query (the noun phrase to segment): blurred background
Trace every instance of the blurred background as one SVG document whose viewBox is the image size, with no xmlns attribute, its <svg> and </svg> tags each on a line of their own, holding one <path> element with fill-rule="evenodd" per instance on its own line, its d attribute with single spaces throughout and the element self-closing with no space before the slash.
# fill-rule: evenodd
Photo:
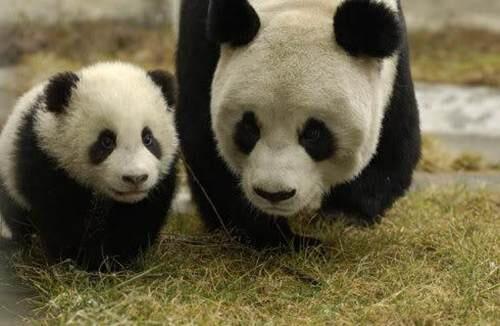
<svg viewBox="0 0 500 326">
<path fill-rule="evenodd" d="M 427 153 L 421 166 L 425 171 L 464 169 L 474 170 L 500 162 L 500 31 L 500 0 L 402 0 L 408 24 L 411 46 L 413 72 L 416 80 L 422 119 L 422 127 L 426 135 L 425 142 Z M 76 69 L 99 60 L 119 59 L 130 61 L 148 68 L 159 67 L 173 70 L 176 28 L 178 20 L 179 0 L 0 0 L 0 127 L 5 120 L 16 98 L 37 82 L 61 70 Z M 446 156 L 441 155 L 447 151 L 451 153 Z"/>
</svg>

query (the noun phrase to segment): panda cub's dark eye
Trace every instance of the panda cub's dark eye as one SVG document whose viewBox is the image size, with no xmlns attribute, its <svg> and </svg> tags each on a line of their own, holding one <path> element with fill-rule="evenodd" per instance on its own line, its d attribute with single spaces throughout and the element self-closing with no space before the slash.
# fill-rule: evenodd
<svg viewBox="0 0 500 326">
<path fill-rule="evenodd" d="M 106 130 L 101 131 L 95 142 L 92 145 L 89 150 L 89 157 L 91 164 L 98 165 L 102 163 L 112 154 L 116 147 L 116 134 L 110 130 L 106 129 Z"/>
<path fill-rule="evenodd" d="M 245 154 L 250 154 L 256 145 L 260 138 L 260 131 L 255 114 L 252 112 L 245 112 L 241 121 L 236 124 L 235 131 L 233 138 L 235 143 L 241 152 Z"/>
<path fill-rule="evenodd" d="M 113 132 L 109 131 L 110 130 L 106 130 L 101 133 L 99 138 L 99 142 L 102 148 L 106 150 L 112 150 L 115 148 L 116 144 L 116 137 Z"/>
<path fill-rule="evenodd" d="M 322 161 L 331 157 L 334 153 L 335 141 L 333 135 L 327 127 L 322 121 L 312 118 L 306 122 L 306 123 L 303 129 L 299 134 L 299 142 L 314 161 Z"/>
<path fill-rule="evenodd" d="M 163 158 L 162 157 L 162 149 L 160 144 L 153 134 L 153 133 L 149 127 L 145 127 L 142 131 L 142 136 L 141 134 L 143 144 L 153 155 L 159 159 Z"/>
</svg>

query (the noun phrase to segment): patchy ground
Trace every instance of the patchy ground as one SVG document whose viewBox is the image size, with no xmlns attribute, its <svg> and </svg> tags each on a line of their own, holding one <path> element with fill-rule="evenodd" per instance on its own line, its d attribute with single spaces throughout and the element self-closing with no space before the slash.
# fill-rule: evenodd
<svg viewBox="0 0 500 326">
<path fill-rule="evenodd" d="M 33 302 L 38 308 L 30 322 L 43 325 L 64 324 L 201 324 L 208 325 L 229 324 L 274 324 L 279 325 L 302 324 L 409 324 L 422 325 L 495 324 L 500 318 L 500 244 L 498 240 L 500 225 L 500 198 L 498 194 L 455 189 L 426 191 L 412 194 L 395 207 L 380 226 L 372 229 L 359 229 L 319 222 L 307 228 L 319 230 L 327 244 L 323 247 L 296 253 L 274 251 L 258 252 L 231 241 L 222 235 L 212 236 L 204 234 L 195 218 L 188 216 L 178 216 L 169 227 L 157 249 L 147 257 L 137 271 L 111 275 L 95 275 L 77 271 L 67 264 L 49 268 L 40 261 L 36 249 L 18 255 L 15 259 L 18 275 L 38 293 Z"/>
<path fill-rule="evenodd" d="M 446 29 L 441 31 L 431 32 L 422 31 L 412 33 L 410 37 L 412 56 L 412 66 L 414 77 L 418 81 L 475 85 L 486 85 L 500 87 L 500 34 L 480 30 Z"/>
<path fill-rule="evenodd" d="M 16 64 L 27 65 L 36 72 L 51 65 L 55 68 L 72 68 L 105 59 L 116 59 L 129 60 L 148 67 L 158 67 L 173 68 L 174 46 L 172 32 L 166 27 L 145 27 L 138 24 L 109 21 L 101 21 L 92 23 L 77 23 L 53 27 L 42 27 L 33 25 L 5 28 L 0 31 L 0 65 L 9 65 Z M 410 34 L 412 57 L 412 66 L 415 79 L 421 81 L 481 85 L 500 86 L 500 34 L 481 30 L 470 30 L 453 28 L 440 31 L 418 31 Z"/>
</svg>

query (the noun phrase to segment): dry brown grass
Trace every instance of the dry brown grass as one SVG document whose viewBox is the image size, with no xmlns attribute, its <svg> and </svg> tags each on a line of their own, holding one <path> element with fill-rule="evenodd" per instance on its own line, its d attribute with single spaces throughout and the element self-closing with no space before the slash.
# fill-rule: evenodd
<svg viewBox="0 0 500 326">
<path fill-rule="evenodd" d="M 431 173 L 450 172 L 467 172 L 490 171 L 498 171 L 500 168 L 498 164 L 493 164 L 485 160 L 481 154 L 468 152 L 458 153 L 453 153 L 448 149 L 435 137 L 428 135 L 424 135 L 422 139 L 422 157 L 417 168 L 418 170 Z"/>
</svg>

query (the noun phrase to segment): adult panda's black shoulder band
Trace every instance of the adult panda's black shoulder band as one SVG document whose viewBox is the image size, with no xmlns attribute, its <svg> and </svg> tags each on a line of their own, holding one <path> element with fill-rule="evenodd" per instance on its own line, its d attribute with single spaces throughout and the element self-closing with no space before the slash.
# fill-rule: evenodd
<svg viewBox="0 0 500 326">
<path fill-rule="evenodd" d="M 260 20 L 257 13 L 247 0 L 210 0 L 207 22 L 207 36 L 209 40 L 218 43 L 228 43 L 234 46 L 241 46 L 249 43 L 256 37 L 261 25 Z"/>
<path fill-rule="evenodd" d="M 398 14 L 388 7 L 385 3 L 372 0 L 345 0 L 338 8 L 334 17 L 334 27 L 336 42 L 352 56 L 365 56 L 382 59 L 393 55 L 399 50 L 402 38 L 402 26 Z"/>
<path fill-rule="evenodd" d="M 49 81 L 45 91 L 46 108 L 49 111 L 57 114 L 64 113 L 68 106 L 72 95 L 72 89 L 76 88 L 77 84 L 80 79 L 75 73 L 71 72 L 63 72 L 65 73 L 60 73 L 52 77 Z"/>
</svg>

